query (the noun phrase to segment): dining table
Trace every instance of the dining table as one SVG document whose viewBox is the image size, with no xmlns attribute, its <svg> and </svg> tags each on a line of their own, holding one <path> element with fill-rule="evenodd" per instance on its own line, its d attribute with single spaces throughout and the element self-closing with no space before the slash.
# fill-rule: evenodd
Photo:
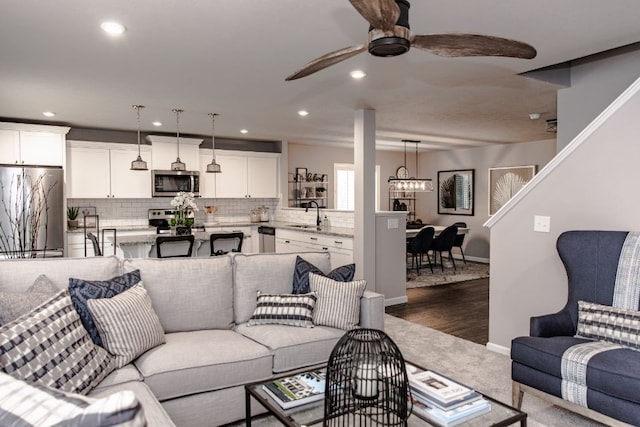
<svg viewBox="0 0 640 427">
<path fill-rule="evenodd" d="M 432 225 L 426 224 L 422 228 L 418 229 L 406 229 L 406 236 L 408 240 L 409 240 L 415 237 L 419 233 L 421 229 L 428 227 L 434 227 L 434 237 L 437 237 L 447 226 L 436 225 Z M 469 234 L 470 228 L 460 227 L 458 229 L 458 235 Z"/>
</svg>

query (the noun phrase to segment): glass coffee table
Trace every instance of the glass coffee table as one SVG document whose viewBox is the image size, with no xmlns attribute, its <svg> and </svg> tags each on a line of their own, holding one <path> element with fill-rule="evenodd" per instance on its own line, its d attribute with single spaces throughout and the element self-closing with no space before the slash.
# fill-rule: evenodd
<svg viewBox="0 0 640 427">
<path fill-rule="evenodd" d="M 251 427 L 251 399 L 254 399 L 267 409 L 268 413 L 276 417 L 283 425 L 291 427 L 322 425 L 324 413 L 324 399 L 285 410 L 263 389 L 263 385 L 279 378 L 285 378 L 293 374 L 287 374 L 270 380 L 246 385 L 245 390 L 246 426 Z M 491 404 L 491 410 L 468 421 L 459 425 L 467 427 L 503 427 L 519 423 L 521 427 L 527 427 L 527 414 L 517 409 L 496 400 L 487 395 L 481 394 Z M 408 426 L 437 426 L 437 424 L 432 424 L 412 413 L 407 423 Z M 409 363 L 422 369 L 419 365 L 406 361 Z"/>
</svg>

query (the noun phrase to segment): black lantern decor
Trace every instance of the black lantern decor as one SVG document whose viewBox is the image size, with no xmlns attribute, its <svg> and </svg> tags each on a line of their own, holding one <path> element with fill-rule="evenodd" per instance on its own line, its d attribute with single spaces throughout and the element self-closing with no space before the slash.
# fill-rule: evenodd
<svg viewBox="0 0 640 427">
<path fill-rule="evenodd" d="M 404 359 L 396 344 L 381 330 L 371 329 L 355 329 L 348 332 L 342 337 L 333 350 L 328 362 L 327 368 L 325 394 L 324 426 L 364 426 L 377 425 L 396 426 L 405 425 L 410 414 L 408 379 Z"/>
</svg>

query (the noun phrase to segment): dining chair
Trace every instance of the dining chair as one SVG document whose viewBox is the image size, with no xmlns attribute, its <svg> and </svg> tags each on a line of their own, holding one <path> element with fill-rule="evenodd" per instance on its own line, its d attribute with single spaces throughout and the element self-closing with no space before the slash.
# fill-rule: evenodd
<svg viewBox="0 0 640 427">
<path fill-rule="evenodd" d="M 458 226 L 452 225 L 447 227 L 434 239 L 432 248 L 434 252 L 435 256 L 435 262 L 437 265 L 437 257 L 438 253 L 440 254 L 441 266 L 442 271 L 444 272 L 444 269 L 442 253 L 447 252 L 455 270 L 457 270 L 451 251 L 457 235 L 458 231 Z"/>
<path fill-rule="evenodd" d="M 466 265 L 466 261 L 462 247 L 464 241 L 465 235 L 466 234 L 457 234 L 453 245 L 454 249 L 455 247 L 459 248 L 463 259 L 463 261 Z M 453 224 L 459 228 L 467 228 L 467 224 L 464 222 L 457 222 Z"/>
<path fill-rule="evenodd" d="M 210 256 L 217 256 L 226 254 L 229 252 L 241 252 L 244 236 L 244 232 L 233 232 L 229 233 L 212 233 L 210 236 Z"/>
<path fill-rule="evenodd" d="M 434 227 L 423 227 L 414 238 L 407 242 L 407 253 L 412 254 L 412 264 L 411 269 L 416 263 L 417 269 L 417 273 L 419 276 L 422 260 L 422 255 L 426 254 L 432 274 L 433 272 L 433 268 L 428 251 L 432 250 L 432 246 L 434 239 Z"/>
<path fill-rule="evenodd" d="M 195 238 L 193 235 L 186 235 L 166 236 L 162 235 L 157 237 L 156 238 L 156 250 L 158 258 L 189 257 L 191 257 L 193 249 Z M 162 253 L 164 251 L 164 256 Z"/>
<path fill-rule="evenodd" d="M 93 233 L 89 232 L 88 234 L 87 232 L 87 238 L 91 241 L 94 251 L 94 255 L 97 256 L 103 256 L 103 254 L 100 248 L 97 238 Z"/>
</svg>

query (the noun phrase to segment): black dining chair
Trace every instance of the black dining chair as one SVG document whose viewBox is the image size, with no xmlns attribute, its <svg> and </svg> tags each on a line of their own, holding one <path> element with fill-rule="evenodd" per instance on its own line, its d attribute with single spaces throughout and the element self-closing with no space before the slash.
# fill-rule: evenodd
<svg viewBox="0 0 640 427">
<path fill-rule="evenodd" d="M 244 232 L 233 232 L 229 233 L 212 233 L 210 236 L 210 256 L 216 256 L 223 255 L 229 252 L 241 252 L 244 236 Z"/>
<path fill-rule="evenodd" d="M 457 235 L 458 231 L 458 226 L 452 225 L 447 227 L 434 239 L 432 248 L 434 252 L 435 256 L 435 262 L 437 265 L 437 257 L 438 253 L 440 254 L 441 268 L 444 273 L 444 269 L 442 253 L 447 252 L 455 270 L 457 270 L 451 251 Z"/>
<path fill-rule="evenodd" d="M 156 237 L 156 250 L 158 258 L 190 257 L 191 257 L 193 249 L 195 238 L 193 235 L 184 235 L 166 236 L 163 235 Z M 166 251 L 163 256 L 162 251 Z"/>
<path fill-rule="evenodd" d="M 417 267 L 417 274 L 419 275 L 422 262 L 422 256 L 426 254 L 432 274 L 433 272 L 433 268 L 428 251 L 432 250 L 432 246 L 434 239 L 434 227 L 423 227 L 414 238 L 407 242 L 407 253 L 412 254 L 412 269 L 414 266 L 414 262 Z"/>
<path fill-rule="evenodd" d="M 465 235 L 466 234 L 457 234 L 453 245 L 454 249 L 455 247 L 459 248 L 463 259 L 463 261 L 466 265 L 466 261 L 462 247 L 464 241 Z M 467 224 L 464 222 L 457 222 L 453 224 L 459 228 L 467 228 Z"/>
<path fill-rule="evenodd" d="M 97 256 L 103 256 L 103 254 L 100 248 L 99 243 L 96 236 L 92 233 L 88 232 L 90 233 L 87 233 L 87 238 L 91 241 L 94 251 L 94 255 Z"/>
</svg>

